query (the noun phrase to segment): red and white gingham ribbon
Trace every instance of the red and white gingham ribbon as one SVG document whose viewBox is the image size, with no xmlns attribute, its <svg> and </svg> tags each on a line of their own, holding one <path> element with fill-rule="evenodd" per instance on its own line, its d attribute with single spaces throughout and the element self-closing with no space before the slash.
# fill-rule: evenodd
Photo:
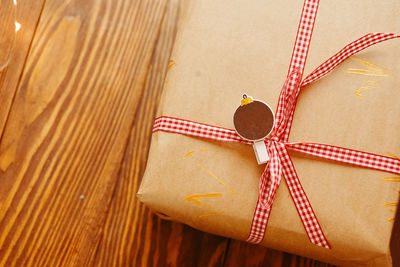
<svg viewBox="0 0 400 267">
<path fill-rule="evenodd" d="M 282 175 L 287 183 L 290 193 L 307 234 L 312 243 L 327 248 L 331 248 L 303 189 L 288 152 L 288 149 L 321 158 L 392 173 L 400 175 L 400 159 L 324 144 L 288 142 L 289 135 L 295 109 L 297 98 L 300 92 L 301 88 L 324 76 L 349 57 L 354 54 L 375 44 L 391 39 L 400 37 L 391 33 L 370 33 L 349 44 L 322 64 L 302 81 L 302 77 L 317 11 L 319 0 L 305 0 L 287 78 L 281 91 L 276 112 L 275 126 L 270 139 L 266 139 L 265 142 L 270 158 L 260 180 L 258 199 L 252 222 L 251 229 L 247 241 L 253 243 L 260 243 L 264 237 L 274 198 L 280 184 Z M 253 143 L 243 139 L 233 130 L 177 118 L 162 116 L 155 120 L 153 132 L 163 131 L 228 142 L 234 142 L 248 144 Z"/>
</svg>

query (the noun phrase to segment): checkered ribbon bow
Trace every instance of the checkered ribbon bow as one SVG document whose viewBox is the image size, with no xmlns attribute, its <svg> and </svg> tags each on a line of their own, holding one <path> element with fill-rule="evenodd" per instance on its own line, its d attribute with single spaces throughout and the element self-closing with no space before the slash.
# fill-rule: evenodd
<svg viewBox="0 0 400 267">
<path fill-rule="evenodd" d="M 387 40 L 400 37 L 391 33 L 370 33 L 349 44 L 318 67 L 302 81 L 302 77 L 314 24 L 319 2 L 318 0 L 305 0 L 287 78 L 281 91 L 276 112 L 275 126 L 270 139 L 266 139 L 265 142 L 270 158 L 260 180 L 258 199 L 252 222 L 251 229 L 247 241 L 253 243 L 259 243 L 263 240 L 275 195 L 283 176 L 288 186 L 289 191 L 311 243 L 327 248 L 331 248 L 303 189 L 288 152 L 288 149 L 321 158 L 373 169 L 394 173 L 400 175 L 400 160 L 393 158 L 355 150 L 323 144 L 288 142 L 289 135 L 297 99 L 302 87 L 324 76 L 349 57 L 370 46 Z M 162 116 L 155 120 L 153 132 L 162 131 L 177 133 L 221 141 L 253 144 L 243 139 L 233 130 L 172 117 Z"/>
</svg>

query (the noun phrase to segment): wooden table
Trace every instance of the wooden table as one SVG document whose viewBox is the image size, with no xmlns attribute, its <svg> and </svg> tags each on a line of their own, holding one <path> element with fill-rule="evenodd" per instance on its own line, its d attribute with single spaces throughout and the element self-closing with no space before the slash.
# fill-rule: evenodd
<svg viewBox="0 0 400 267">
<path fill-rule="evenodd" d="M 135 196 L 145 167 L 151 132 L 151 126 L 166 74 L 178 16 L 178 0 L 112 0 L 36 0 L 16 2 L 1 0 L 0 31 L 1 35 L 0 110 L 0 266 L 239 266 L 329 266 L 319 262 L 197 231 L 184 225 L 161 220 L 138 202 Z M 14 19 L 21 25 L 20 30 L 14 35 Z"/>
</svg>

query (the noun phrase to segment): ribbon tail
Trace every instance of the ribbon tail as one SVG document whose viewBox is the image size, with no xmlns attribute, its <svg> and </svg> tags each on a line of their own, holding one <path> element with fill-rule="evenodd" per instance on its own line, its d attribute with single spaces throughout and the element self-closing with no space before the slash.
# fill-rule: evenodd
<svg viewBox="0 0 400 267">
<path fill-rule="evenodd" d="M 309 143 L 287 143 L 286 147 L 292 150 L 317 157 L 340 162 L 354 165 L 362 167 L 384 171 L 400 175 L 400 160 L 396 158 L 384 156 L 366 152 L 346 148 L 323 144 Z"/>
<path fill-rule="evenodd" d="M 330 249 L 331 247 L 328 242 L 324 234 L 316 216 L 309 201 L 305 192 L 301 184 L 287 150 L 286 148 L 281 152 L 282 156 L 281 161 L 283 168 L 283 174 L 286 182 L 289 189 L 290 194 L 295 204 L 297 210 L 307 234 L 311 242 L 316 245 L 326 248 Z"/>
<path fill-rule="evenodd" d="M 277 143 L 273 142 L 268 146 L 268 151 L 271 158 L 269 162 L 268 162 L 260 180 L 260 190 L 255 210 L 249 235 L 246 241 L 252 243 L 256 244 L 261 243 L 264 238 L 270 214 L 272 206 L 275 196 L 280 184 L 282 175 L 282 167 L 280 163 L 280 159 L 278 150 Z"/>
<path fill-rule="evenodd" d="M 245 240 L 250 243 L 258 244 L 262 242 L 264 238 L 272 206 L 267 206 L 263 204 L 264 199 L 262 195 L 259 194 L 251 225 L 251 227 L 248 238 Z M 260 191 L 266 192 L 270 178 L 269 165 L 267 164 L 266 168 L 261 178 L 260 185 Z"/>
</svg>

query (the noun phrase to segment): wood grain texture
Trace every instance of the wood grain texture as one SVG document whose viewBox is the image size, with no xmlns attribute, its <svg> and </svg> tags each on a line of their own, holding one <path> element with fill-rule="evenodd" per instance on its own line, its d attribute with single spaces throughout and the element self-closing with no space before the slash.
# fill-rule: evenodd
<svg viewBox="0 0 400 267">
<path fill-rule="evenodd" d="M 135 110 L 138 105 L 166 4 L 164 0 L 143 1 L 61 0 L 47 0 L 41 18 L 0 145 L 0 204 L 0 266 L 89 266 L 93 260 L 117 179 L 118 171 L 129 135 Z"/>
<path fill-rule="evenodd" d="M 45 0 L 27 1 L 18 2 L 16 6 L 12 0 L 0 0 L 0 140 L 8 117 L 11 104 L 15 95 L 26 60 L 38 23 Z M 21 27 L 17 33 L 15 23 L 19 23 Z"/>
<path fill-rule="evenodd" d="M 136 193 L 145 167 L 155 110 L 161 94 L 176 30 L 179 0 L 141 0 L 135 1 L 115 0 L 24 1 L 25 22 L 21 21 L 23 32 L 15 44 L 13 60 L 0 74 L 0 91 L 10 87 L 10 93 L 0 95 L 5 104 L 0 106 L 0 124 L 7 122 L 0 144 L 0 266 L 329 266 L 315 261 L 201 232 L 181 224 L 160 219 L 136 200 Z"/>
</svg>

